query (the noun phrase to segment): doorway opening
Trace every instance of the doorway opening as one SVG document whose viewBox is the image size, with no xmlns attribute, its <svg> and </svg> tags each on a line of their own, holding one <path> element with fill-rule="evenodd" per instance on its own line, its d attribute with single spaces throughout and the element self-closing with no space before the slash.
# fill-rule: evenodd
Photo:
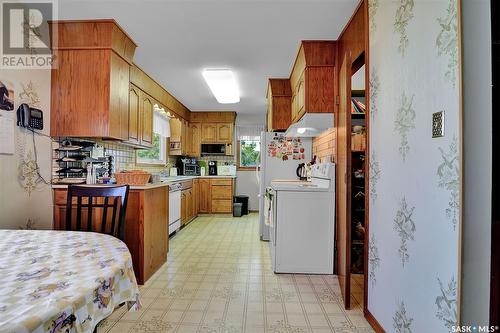
<svg viewBox="0 0 500 333">
<path fill-rule="evenodd" d="M 364 54 L 363 54 L 353 62 L 351 73 L 351 99 L 350 108 L 351 126 L 350 130 L 351 140 L 351 210 L 350 255 L 351 261 L 350 265 L 351 277 L 351 303 L 358 304 L 364 308 L 364 296 L 365 292 L 364 281 L 364 275 L 366 271 L 365 262 L 365 247 L 367 246 L 365 238 L 366 220 L 365 198 L 366 192 L 365 178 L 366 173 L 366 157 L 367 147 L 366 114 L 365 63 Z"/>
</svg>

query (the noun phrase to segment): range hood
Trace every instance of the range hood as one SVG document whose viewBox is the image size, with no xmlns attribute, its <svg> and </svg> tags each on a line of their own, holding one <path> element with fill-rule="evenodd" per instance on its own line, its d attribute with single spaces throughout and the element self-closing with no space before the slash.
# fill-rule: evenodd
<svg viewBox="0 0 500 333">
<path fill-rule="evenodd" d="M 285 136 L 292 137 L 315 137 L 319 135 L 326 130 L 334 126 L 334 113 L 306 113 L 299 121 L 293 124 L 289 127 L 285 133 Z"/>
</svg>

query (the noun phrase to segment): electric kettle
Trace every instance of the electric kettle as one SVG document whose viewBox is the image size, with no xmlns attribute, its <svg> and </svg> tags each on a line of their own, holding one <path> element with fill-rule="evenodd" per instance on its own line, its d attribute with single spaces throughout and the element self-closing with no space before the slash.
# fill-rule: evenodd
<svg viewBox="0 0 500 333">
<path fill-rule="evenodd" d="M 297 168 L 296 170 L 296 174 L 299 179 L 301 180 L 305 180 L 307 179 L 306 164 L 304 163 L 300 163 Z"/>
</svg>

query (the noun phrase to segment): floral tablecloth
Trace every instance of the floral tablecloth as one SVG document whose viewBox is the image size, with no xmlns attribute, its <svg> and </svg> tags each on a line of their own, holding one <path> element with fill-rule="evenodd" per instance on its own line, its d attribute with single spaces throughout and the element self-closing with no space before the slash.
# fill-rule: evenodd
<svg viewBox="0 0 500 333">
<path fill-rule="evenodd" d="M 111 314 L 117 305 L 127 301 L 129 308 L 136 309 L 140 308 L 139 291 L 133 269 L 131 255 L 125 244 L 116 238 L 107 235 L 88 232 L 20 230 L 0 230 L 0 332 L 32 332 L 36 333 L 47 332 L 93 332 L 97 323 Z"/>
</svg>

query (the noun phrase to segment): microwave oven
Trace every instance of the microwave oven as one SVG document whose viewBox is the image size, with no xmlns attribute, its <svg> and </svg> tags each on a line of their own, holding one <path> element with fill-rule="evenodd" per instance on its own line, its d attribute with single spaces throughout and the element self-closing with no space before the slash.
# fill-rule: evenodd
<svg viewBox="0 0 500 333">
<path fill-rule="evenodd" d="M 224 144 L 201 144 L 201 154 L 204 155 L 225 155 L 226 153 L 226 145 Z"/>
</svg>

